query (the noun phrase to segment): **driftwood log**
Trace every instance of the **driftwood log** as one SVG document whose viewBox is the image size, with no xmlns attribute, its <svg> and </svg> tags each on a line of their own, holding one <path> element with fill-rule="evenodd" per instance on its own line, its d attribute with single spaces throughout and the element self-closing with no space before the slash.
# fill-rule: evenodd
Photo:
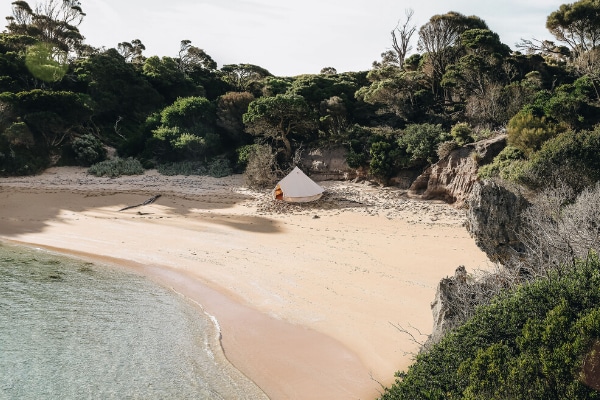
<svg viewBox="0 0 600 400">
<path fill-rule="evenodd" d="M 155 202 L 161 195 L 159 194 L 148 199 L 142 203 L 135 205 L 125 207 L 119 210 L 119 212 L 122 211 L 138 207 L 151 204 Z"/>
</svg>

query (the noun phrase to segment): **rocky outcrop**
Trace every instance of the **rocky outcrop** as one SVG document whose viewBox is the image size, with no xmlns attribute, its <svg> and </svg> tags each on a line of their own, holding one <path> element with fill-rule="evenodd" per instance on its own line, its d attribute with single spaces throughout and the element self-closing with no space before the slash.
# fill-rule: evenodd
<svg viewBox="0 0 600 400">
<path fill-rule="evenodd" d="M 484 165 L 491 162 L 496 155 L 506 146 L 506 135 L 501 135 L 494 138 L 470 144 L 453 150 L 445 157 L 429 167 L 425 172 L 414 181 L 410 187 L 410 193 L 426 199 L 440 199 L 459 207 L 463 205 L 470 194 L 473 186 L 477 179 L 477 173 L 480 165 Z"/>
<path fill-rule="evenodd" d="M 423 347 L 424 352 L 434 344 L 437 343 L 451 330 L 464 324 L 475 312 L 478 306 L 488 304 L 492 298 L 502 291 L 510 287 L 513 281 L 511 276 L 498 271 L 481 274 L 476 278 L 468 274 L 464 266 L 458 266 L 453 277 L 446 277 L 439 282 L 434 300 L 431 304 L 434 323 L 432 333 Z"/>
<path fill-rule="evenodd" d="M 311 150 L 302 157 L 301 163 L 304 169 L 312 179 L 317 181 L 330 180 L 348 180 L 363 176 L 361 170 L 354 169 L 349 166 L 346 161 L 348 150 L 342 145 L 320 148 Z"/>
<path fill-rule="evenodd" d="M 456 269 L 454 277 L 446 277 L 439 282 L 434 300 L 431 304 L 431 308 L 433 316 L 433 328 L 432 333 L 425 344 L 424 348 L 428 348 L 439 341 L 448 331 L 457 325 L 457 320 L 459 312 L 454 303 L 456 298 L 462 287 L 466 285 L 467 277 L 467 273 L 464 266 L 460 266 Z"/>
<path fill-rule="evenodd" d="M 519 192 L 511 190 L 492 181 L 484 181 L 475 183 L 471 194 L 466 203 L 467 229 L 477 244 L 488 256 L 492 261 L 503 263 L 517 253 L 524 251 L 524 245 L 520 240 L 518 234 L 522 224 L 520 216 L 523 210 L 530 206 L 529 201 Z"/>
</svg>

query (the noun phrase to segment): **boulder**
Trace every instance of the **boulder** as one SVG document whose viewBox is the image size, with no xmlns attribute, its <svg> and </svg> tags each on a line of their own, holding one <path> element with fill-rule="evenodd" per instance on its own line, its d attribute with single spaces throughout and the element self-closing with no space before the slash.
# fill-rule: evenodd
<svg viewBox="0 0 600 400">
<path fill-rule="evenodd" d="M 312 149 L 302 157 L 301 163 L 304 169 L 311 178 L 316 181 L 331 180 L 350 180 L 362 177 L 363 173 L 359 170 L 350 167 L 347 163 L 346 158 L 348 151 L 344 145 L 335 145 L 322 148 Z"/>
<path fill-rule="evenodd" d="M 492 161 L 497 154 L 506 146 L 506 135 L 500 135 L 493 138 L 474 143 L 452 150 L 448 155 L 426 169 L 412 184 L 409 189 L 409 193 L 425 199 L 440 199 L 461 208 L 471 192 L 474 184 L 478 179 L 477 173 L 480 165 L 484 165 Z"/>
<path fill-rule="evenodd" d="M 525 247 L 518 237 L 518 233 L 522 227 L 521 214 L 526 208 L 530 206 L 530 202 L 518 191 L 512 190 L 493 181 L 476 182 L 466 204 L 467 229 L 479 248 L 483 250 L 493 262 L 504 263 L 517 253 L 524 253 Z"/>
<path fill-rule="evenodd" d="M 454 277 L 447 277 L 441 280 L 438 284 L 435 297 L 431 304 L 431 308 L 433 316 L 433 328 L 432 332 L 424 346 L 425 349 L 436 343 L 451 329 L 457 325 L 458 310 L 454 307 L 453 300 L 461 289 L 457 286 L 462 286 L 466 285 L 467 273 L 464 266 L 460 266 L 456 269 Z"/>
</svg>

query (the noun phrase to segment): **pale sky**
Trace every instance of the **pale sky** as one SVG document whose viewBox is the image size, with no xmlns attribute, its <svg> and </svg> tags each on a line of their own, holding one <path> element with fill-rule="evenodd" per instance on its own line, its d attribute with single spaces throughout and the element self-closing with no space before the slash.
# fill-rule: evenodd
<svg viewBox="0 0 600 400">
<path fill-rule="evenodd" d="M 379 61 L 381 53 L 391 48 L 391 32 L 399 21 L 405 22 L 405 10 L 410 9 L 414 11 L 412 22 L 418 29 L 434 15 L 454 11 L 467 15 L 476 15 L 485 21 L 491 30 L 499 34 L 502 41 L 513 49 L 520 39 L 554 39 L 545 28 L 546 17 L 562 5 L 574 1 L 544 0 L 170 0 L 81 0 L 83 10 L 87 15 L 79 28 L 89 45 L 96 47 L 116 48 L 119 42 L 140 39 L 146 47 L 145 56 L 177 56 L 181 40 L 191 40 L 193 45 L 202 49 L 216 61 L 219 68 L 226 64 L 250 63 L 260 66 L 279 76 L 292 76 L 305 73 L 315 74 L 325 67 L 333 67 L 339 72 L 370 70 L 373 61 Z M 7 16 L 12 14 L 10 0 L 2 0 L 0 15 Z M 412 43 L 415 50 L 418 36 L 415 32 Z M 30 7 L 36 5 L 38 0 L 29 0 Z"/>
</svg>

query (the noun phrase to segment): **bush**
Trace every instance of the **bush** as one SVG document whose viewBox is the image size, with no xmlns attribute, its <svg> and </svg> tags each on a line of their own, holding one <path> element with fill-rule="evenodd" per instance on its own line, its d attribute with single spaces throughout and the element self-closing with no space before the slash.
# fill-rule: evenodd
<svg viewBox="0 0 600 400">
<path fill-rule="evenodd" d="M 75 154 L 75 159 L 80 166 L 90 166 L 106 159 L 107 152 L 100 140 L 91 134 L 86 134 L 74 139 L 71 145 L 72 149 Z"/>
<path fill-rule="evenodd" d="M 410 164 L 404 165 L 406 167 L 414 166 L 425 163 L 433 163 L 437 161 L 437 151 L 438 144 L 449 139 L 448 134 L 442 130 L 441 125 L 426 124 L 412 124 L 407 126 L 402 135 L 398 140 L 398 144 L 399 148 L 404 149 L 408 155 Z"/>
<path fill-rule="evenodd" d="M 252 152 L 260 145 L 254 144 L 246 145 L 240 147 L 236 149 L 237 161 L 236 159 L 237 168 L 244 170 L 247 166 L 250 159 Z"/>
<path fill-rule="evenodd" d="M 100 162 L 93 165 L 88 169 L 88 173 L 97 176 L 118 177 L 122 175 L 140 175 L 144 173 L 144 169 L 139 161 L 136 159 L 131 158 L 123 159 L 117 157 L 117 158 Z"/>
<path fill-rule="evenodd" d="M 209 162 L 205 169 L 205 174 L 212 177 L 218 178 L 228 176 L 232 174 L 233 172 L 231 165 L 228 159 L 224 158 L 216 158 Z"/>
<path fill-rule="evenodd" d="M 383 141 L 379 141 L 371 144 L 370 153 L 370 157 L 369 172 L 376 177 L 384 180 L 392 176 L 394 172 L 394 158 L 392 153 L 393 149 L 391 144 Z"/>
<path fill-rule="evenodd" d="M 247 166 L 244 173 L 244 177 L 248 186 L 258 188 L 264 188 L 273 185 L 277 178 L 276 172 L 277 167 L 276 160 L 276 155 L 271 147 L 267 143 L 253 146 L 249 154 Z"/>
<path fill-rule="evenodd" d="M 557 181 L 564 181 L 569 183 L 578 191 L 600 179 L 600 138 L 600 126 L 593 131 L 565 132 L 545 143 L 539 151 L 532 155 L 516 179 L 520 182 L 529 186 L 541 188 L 556 185 Z"/>
<path fill-rule="evenodd" d="M 358 153 L 356 152 L 352 149 L 350 149 L 347 154 L 346 157 L 346 161 L 349 167 L 352 168 L 359 168 L 363 166 L 366 162 L 367 160 L 367 156 L 363 153 Z"/>
<path fill-rule="evenodd" d="M 494 159 L 492 163 L 482 166 L 478 171 L 478 176 L 482 179 L 500 177 L 503 179 L 514 181 L 516 178 L 514 170 L 520 160 L 524 160 L 524 154 L 518 148 L 511 146 L 506 146 Z"/>
<path fill-rule="evenodd" d="M 37 174 L 47 167 L 50 163 L 47 154 L 43 154 L 39 151 L 33 151 L 36 149 L 30 149 L 19 147 L 14 149 L 6 148 L 7 149 L 0 148 L 0 176 L 24 176 Z"/>
<path fill-rule="evenodd" d="M 156 169 L 160 174 L 168 176 L 181 175 L 187 176 L 194 175 L 201 175 L 200 170 L 202 166 L 202 163 L 197 161 L 182 161 L 180 162 L 164 163 L 157 165 Z"/>
<path fill-rule="evenodd" d="M 474 141 L 473 136 L 473 131 L 470 126 L 466 123 L 456 123 L 452 128 L 450 134 L 451 136 L 458 146 L 463 146 L 468 143 L 472 143 Z"/>
<path fill-rule="evenodd" d="M 159 164 L 157 167 L 157 171 L 163 175 L 171 176 L 178 175 L 183 175 L 187 176 L 194 175 L 205 175 L 217 178 L 227 176 L 232 174 L 232 169 L 229 160 L 222 158 L 215 158 L 209 162 L 187 161 Z"/>
<path fill-rule="evenodd" d="M 596 255 L 591 255 L 587 260 L 576 262 L 568 272 L 560 274 L 556 271 L 546 279 L 536 281 L 499 296 L 488 306 L 481 307 L 469 321 L 448 335 L 428 351 L 417 356 L 416 361 L 407 371 L 398 373 L 396 383 L 382 395 L 381 399 L 556 399 L 600 399 L 600 393 L 585 385 L 586 378 L 583 368 L 583 362 L 600 336 L 600 261 Z"/>
<path fill-rule="evenodd" d="M 508 139 L 508 144 L 519 149 L 528 157 L 536 151 L 539 150 L 543 143 L 550 139 L 567 130 L 566 125 L 552 123 L 544 116 L 538 117 L 530 113 L 526 113 L 522 112 L 514 116 L 509 122 L 507 127 Z"/>
</svg>

